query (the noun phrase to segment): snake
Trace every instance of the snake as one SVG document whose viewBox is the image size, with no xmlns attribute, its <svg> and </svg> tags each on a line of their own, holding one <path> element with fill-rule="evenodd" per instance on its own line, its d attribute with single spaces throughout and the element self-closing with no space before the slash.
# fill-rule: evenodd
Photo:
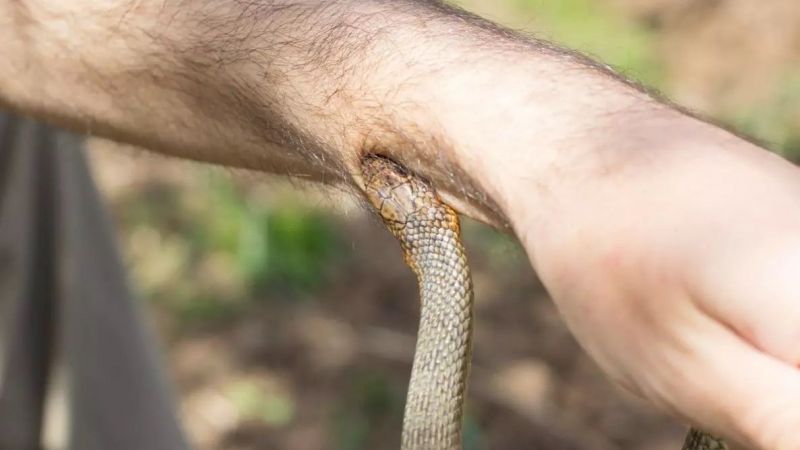
<svg viewBox="0 0 800 450">
<path fill-rule="evenodd" d="M 369 153 L 361 159 L 363 190 L 368 200 L 389 230 L 400 244 L 405 262 L 417 277 L 421 307 L 419 325 L 402 425 L 401 450 L 458 450 L 462 448 L 462 424 L 472 348 L 474 296 L 470 269 L 460 235 L 460 220 L 455 210 L 442 201 L 429 182 L 388 157 Z M 706 432 L 691 427 L 681 450 L 729 450 L 724 441 Z"/>
</svg>

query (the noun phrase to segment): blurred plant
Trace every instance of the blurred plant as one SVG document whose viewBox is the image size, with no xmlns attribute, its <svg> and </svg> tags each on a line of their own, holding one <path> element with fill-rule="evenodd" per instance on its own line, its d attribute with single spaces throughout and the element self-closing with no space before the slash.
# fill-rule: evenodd
<svg viewBox="0 0 800 450">
<path fill-rule="evenodd" d="M 511 269 L 526 265 L 527 261 L 525 253 L 517 240 L 509 234 L 504 233 L 472 220 L 464 219 L 462 223 L 463 238 L 470 253 L 479 255 L 485 258 L 489 266 L 494 268 L 498 273 L 505 274 Z"/>
<path fill-rule="evenodd" d="M 212 199 L 215 209 L 206 225 L 197 228 L 201 250 L 225 252 L 235 260 L 238 271 L 252 293 L 263 294 L 278 289 L 285 293 L 298 293 L 315 289 L 326 280 L 333 258 L 342 254 L 343 249 L 338 240 L 334 226 L 327 215 L 300 204 L 294 199 L 288 199 L 273 207 L 265 207 L 247 203 L 245 198 L 226 178 L 216 177 L 212 179 Z"/>
<path fill-rule="evenodd" d="M 274 392 L 267 392 L 255 383 L 247 381 L 240 381 L 230 386 L 228 395 L 242 417 L 251 420 L 255 420 L 274 427 L 283 426 L 289 424 L 294 416 L 295 407 L 293 399 L 287 395 Z"/>
<path fill-rule="evenodd" d="M 732 116 L 728 121 L 734 124 L 734 127 L 761 140 L 765 141 L 771 149 L 787 157 L 796 161 L 800 158 L 800 67 L 797 70 L 787 74 L 774 90 L 772 95 L 764 101 L 756 104 Z"/>
<path fill-rule="evenodd" d="M 348 390 L 344 392 L 334 419 L 335 432 L 337 437 L 337 448 L 344 450 L 356 450 L 372 448 L 370 442 L 374 435 L 378 435 L 382 424 L 390 424 L 393 432 L 399 429 L 401 422 L 404 393 L 398 390 L 398 386 L 382 373 L 376 371 L 362 370 L 353 376 Z"/>
<path fill-rule="evenodd" d="M 483 438 L 483 432 L 479 424 L 473 415 L 468 411 L 467 411 L 464 418 L 463 439 L 463 450 L 481 450 L 487 448 Z"/>
<path fill-rule="evenodd" d="M 655 51 L 656 37 L 654 33 L 640 23 L 627 19 L 608 6 L 594 0 L 514 0 L 517 6 L 522 12 L 531 16 L 545 36 L 563 45 L 583 51 L 613 66 L 628 76 L 654 87 L 661 86 L 663 79 L 663 65 Z"/>
<path fill-rule="evenodd" d="M 321 211 L 302 206 L 293 198 L 279 198 L 273 203 L 249 201 L 246 190 L 235 185 L 229 178 L 212 170 L 204 169 L 197 174 L 207 180 L 200 191 L 165 185 L 150 185 L 143 195 L 132 198 L 131 202 L 121 207 L 123 226 L 129 228 L 127 253 L 131 258 L 137 285 L 144 289 L 146 296 L 169 309 L 182 324 L 201 324 L 228 319 L 242 313 L 259 298 L 304 298 L 327 281 L 335 268 L 335 259 L 346 253 L 331 219 Z"/>
</svg>

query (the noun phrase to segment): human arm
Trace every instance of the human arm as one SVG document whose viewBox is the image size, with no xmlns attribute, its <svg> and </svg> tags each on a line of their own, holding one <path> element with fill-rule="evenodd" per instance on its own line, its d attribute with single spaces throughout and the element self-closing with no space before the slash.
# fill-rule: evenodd
<svg viewBox="0 0 800 450">
<path fill-rule="evenodd" d="M 791 165 L 746 142 L 662 104 L 579 56 L 519 37 L 428 2 L 262 2 L 206 1 L 174 3 L 147 0 L 106 2 L 29 0 L 0 3 L 0 73 L 0 103 L 71 127 L 184 157 L 335 182 L 356 183 L 359 155 L 372 150 L 387 154 L 432 180 L 466 214 L 513 227 L 579 340 L 616 381 L 662 406 L 717 431 L 764 448 L 798 448 L 798 395 L 796 307 L 800 219 L 798 175 Z"/>
<path fill-rule="evenodd" d="M 494 197 L 472 176 L 482 163 L 475 158 L 490 149 L 537 143 L 536 158 L 526 158 L 528 167 L 560 151 L 556 143 L 583 129 L 599 126 L 600 117 L 633 103 L 627 96 L 650 101 L 634 88 L 611 89 L 580 117 L 574 114 L 590 93 L 606 84 L 623 86 L 582 57 L 507 32 L 491 24 L 429 1 L 232 1 L 164 2 L 152 0 L 70 1 L 22 0 L 0 2 L 0 104 L 88 133 L 108 137 L 177 156 L 331 182 L 350 182 L 362 153 L 376 150 L 393 156 L 439 184 L 439 188 L 467 212 L 498 225 L 508 222 Z M 492 123 L 514 124 L 497 128 Z M 554 123 L 568 118 L 574 123 Z"/>
</svg>

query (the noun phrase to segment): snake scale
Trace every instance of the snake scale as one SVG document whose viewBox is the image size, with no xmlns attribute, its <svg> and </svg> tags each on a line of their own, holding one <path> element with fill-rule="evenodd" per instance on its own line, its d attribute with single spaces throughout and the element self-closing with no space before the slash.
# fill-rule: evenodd
<svg viewBox="0 0 800 450">
<path fill-rule="evenodd" d="M 457 213 L 443 202 L 428 183 L 386 157 L 369 154 L 362 159 L 361 166 L 366 196 L 401 246 L 405 261 L 418 278 L 421 304 L 420 322 L 403 420 L 401 450 L 460 450 L 462 421 L 472 347 L 473 293 L 470 271 L 460 236 L 460 223 Z M 681 450 L 727 450 L 726 443 L 707 433 L 691 428 Z"/>
</svg>

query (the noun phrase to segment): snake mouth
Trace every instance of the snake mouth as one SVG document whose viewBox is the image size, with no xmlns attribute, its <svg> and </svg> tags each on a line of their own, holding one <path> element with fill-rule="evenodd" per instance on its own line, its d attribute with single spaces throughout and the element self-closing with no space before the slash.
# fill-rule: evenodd
<svg viewBox="0 0 800 450">
<path fill-rule="evenodd" d="M 376 187 L 382 185 L 387 185 L 390 187 L 401 183 L 409 179 L 411 175 L 407 169 L 386 156 L 373 153 L 364 156 L 361 161 L 361 170 L 366 184 Z"/>
<path fill-rule="evenodd" d="M 384 220 L 397 226 L 405 223 L 418 212 L 420 208 L 419 201 L 420 195 L 431 191 L 428 185 L 420 179 L 412 175 L 409 171 L 387 157 L 375 154 L 365 156 L 362 160 L 362 170 L 364 178 L 366 196 Z"/>
</svg>

